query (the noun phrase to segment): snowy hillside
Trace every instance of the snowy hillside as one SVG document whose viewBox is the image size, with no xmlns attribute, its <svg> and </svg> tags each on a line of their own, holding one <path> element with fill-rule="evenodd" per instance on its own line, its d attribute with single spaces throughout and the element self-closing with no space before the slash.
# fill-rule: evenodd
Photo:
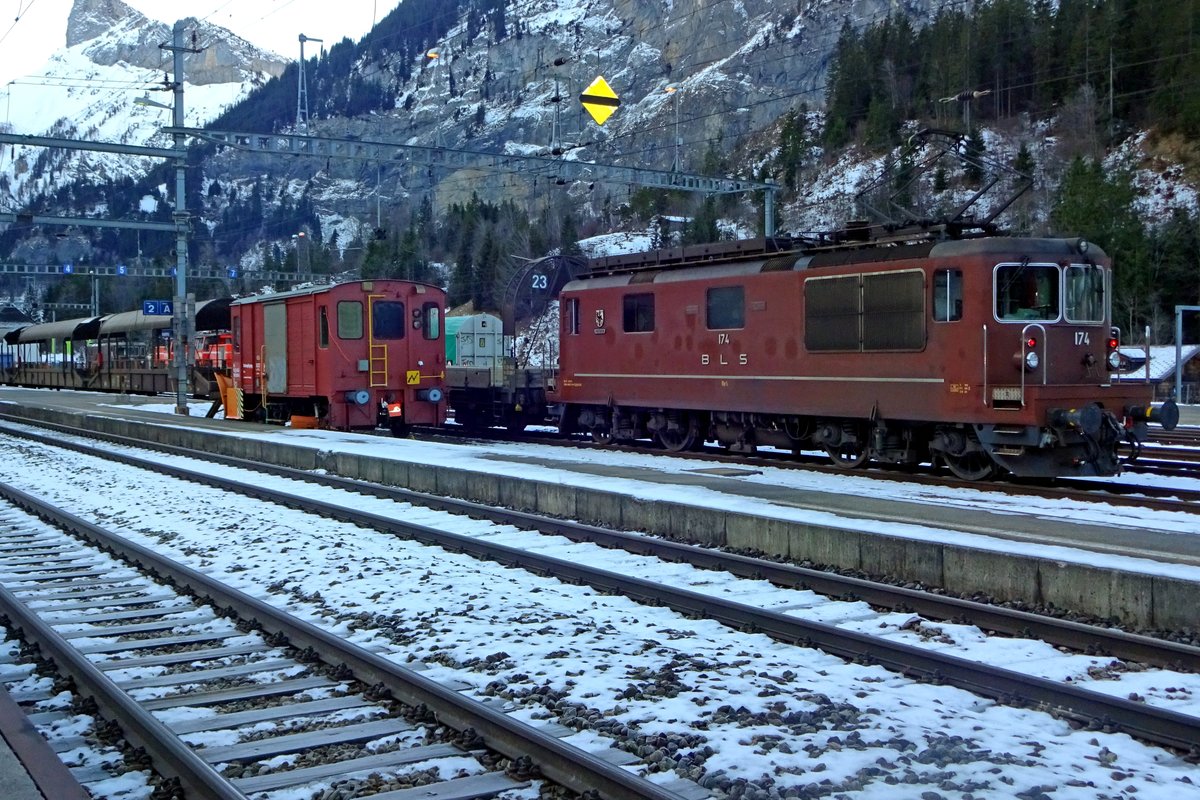
<svg viewBox="0 0 1200 800">
<path fill-rule="evenodd" d="M 170 70 L 170 54 L 158 46 L 172 40 L 168 24 L 153 21 L 117 0 L 77 0 L 70 16 L 67 34 L 68 47 L 54 55 L 38 73 L 41 78 L 13 80 L 0 94 L 6 117 L 5 129 L 12 133 L 141 145 L 170 146 L 170 141 L 158 129 L 171 123 L 171 111 L 134 104 L 142 96 L 169 106 L 174 99 L 164 88 L 164 70 Z M 208 48 L 202 57 L 185 60 L 185 120 L 188 125 L 199 126 L 243 98 L 250 90 L 283 71 L 283 60 L 256 48 L 223 29 L 193 21 L 186 30 Z M 96 181 L 144 175 L 154 161 L 100 153 L 57 153 L 49 157 L 41 148 L 0 148 L 0 197 L 19 208 L 38 193 L 48 193 L 73 180 Z"/>
</svg>

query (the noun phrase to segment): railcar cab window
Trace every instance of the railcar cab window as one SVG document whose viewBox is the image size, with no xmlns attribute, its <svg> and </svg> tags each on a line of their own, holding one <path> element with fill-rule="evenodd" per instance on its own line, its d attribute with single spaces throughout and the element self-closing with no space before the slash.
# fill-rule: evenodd
<svg viewBox="0 0 1200 800">
<path fill-rule="evenodd" d="M 430 302 L 423 305 L 422 310 L 423 331 L 425 340 L 434 340 L 438 339 L 441 333 L 441 327 L 440 322 L 441 312 L 439 306 L 435 303 Z"/>
<path fill-rule="evenodd" d="M 361 301 L 339 301 L 337 308 L 337 330 L 339 339 L 361 339 L 364 333 L 363 316 L 363 307 Z"/>
<path fill-rule="evenodd" d="M 328 311 L 326 306 L 321 306 L 319 318 L 319 341 L 318 346 L 322 349 L 327 349 L 329 345 L 329 328 Z"/>
<path fill-rule="evenodd" d="M 1060 271 L 1055 264 L 1000 264 L 995 271 L 996 318 L 1000 320 L 1020 321 L 1039 320 L 1057 320 L 1060 315 Z"/>
<path fill-rule="evenodd" d="M 1081 323 L 1102 323 L 1105 318 L 1105 291 L 1106 271 L 1097 265 L 1069 265 L 1065 273 L 1065 316 L 1068 322 Z"/>
<path fill-rule="evenodd" d="M 377 301 L 371 304 L 372 324 L 372 337 L 377 340 L 391 340 L 404 338 L 406 327 L 405 307 L 404 303 L 395 301 Z M 421 323 L 418 318 L 416 326 L 420 327 Z"/>
<path fill-rule="evenodd" d="M 717 287 L 708 289 L 706 295 L 706 325 L 709 330 L 720 329 L 739 329 L 745 326 L 744 287 L 740 286 L 732 287 Z"/>
<path fill-rule="evenodd" d="M 939 322 L 948 322 L 961 320 L 963 311 L 963 294 L 962 269 L 941 269 L 935 271 L 933 283 L 933 320 Z"/>
<path fill-rule="evenodd" d="M 641 294 L 625 295 L 623 299 L 623 331 L 628 332 L 650 332 L 654 330 L 654 294 Z"/>
</svg>

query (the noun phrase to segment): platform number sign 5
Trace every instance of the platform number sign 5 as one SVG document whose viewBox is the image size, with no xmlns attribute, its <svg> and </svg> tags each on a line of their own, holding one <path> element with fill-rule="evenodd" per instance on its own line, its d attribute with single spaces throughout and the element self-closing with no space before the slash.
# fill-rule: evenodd
<svg viewBox="0 0 1200 800">
<path fill-rule="evenodd" d="M 534 273 L 531 277 L 531 288 L 535 291 L 547 291 L 549 282 L 547 275 L 540 273 Z"/>
</svg>

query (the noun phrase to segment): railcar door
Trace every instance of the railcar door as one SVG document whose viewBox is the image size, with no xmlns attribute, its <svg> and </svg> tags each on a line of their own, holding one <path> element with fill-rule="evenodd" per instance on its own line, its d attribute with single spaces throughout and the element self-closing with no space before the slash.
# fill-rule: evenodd
<svg viewBox="0 0 1200 800">
<path fill-rule="evenodd" d="M 314 303 L 312 298 L 307 297 L 299 300 L 294 300 L 287 305 L 287 329 L 290 333 L 294 345 L 287 350 L 288 372 L 288 391 L 290 395 L 313 395 L 316 391 L 315 361 L 312 352 L 316 334 L 313 315 Z"/>
<path fill-rule="evenodd" d="M 263 327 L 264 357 L 266 373 L 266 390 L 268 394 L 284 394 L 288 386 L 287 313 L 285 303 L 274 303 L 263 306 Z"/>
</svg>

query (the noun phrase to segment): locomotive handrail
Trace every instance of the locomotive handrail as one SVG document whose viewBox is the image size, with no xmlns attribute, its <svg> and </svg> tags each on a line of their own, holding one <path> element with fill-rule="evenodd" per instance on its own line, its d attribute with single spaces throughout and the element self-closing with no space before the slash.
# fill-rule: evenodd
<svg viewBox="0 0 1200 800">
<path fill-rule="evenodd" d="M 1042 385 L 1048 385 L 1048 372 L 1046 354 L 1047 345 L 1045 327 L 1039 323 L 1030 323 L 1023 326 L 1021 337 L 1021 359 L 1020 363 L 1021 385 L 1021 407 L 1025 407 L 1026 364 L 1025 360 L 1027 348 L 1028 333 L 1031 328 L 1037 328 L 1040 332 L 1039 340 L 1041 345 L 1040 364 L 1043 373 L 1042 380 Z"/>
<path fill-rule="evenodd" d="M 986 323 L 983 326 L 983 357 L 982 361 L 983 367 L 983 382 L 982 401 L 985 408 L 989 405 L 988 396 L 988 327 Z"/>
</svg>

